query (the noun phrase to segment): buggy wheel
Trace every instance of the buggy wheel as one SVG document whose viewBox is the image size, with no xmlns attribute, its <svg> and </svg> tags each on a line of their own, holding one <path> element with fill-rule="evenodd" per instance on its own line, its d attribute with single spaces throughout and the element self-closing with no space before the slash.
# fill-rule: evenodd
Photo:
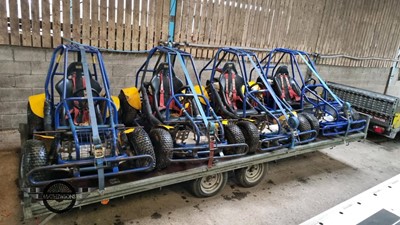
<svg viewBox="0 0 400 225">
<path fill-rule="evenodd" d="M 21 189 L 29 184 L 27 175 L 33 168 L 45 166 L 48 164 L 48 157 L 47 152 L 45 146 L 42 141 L 30 139 L 25 142 L 21 152 L 20 170 L 19 179 L 19 184 Z M 42 181 L 48 179 L 48 175 L 45 171 L 40 171 L 32 174 L 33 180 Z"/>
<path fill-rule="evenodd" d="M 44 130 L 44 119 L 34 114 L 31 108 L 30 103 L 28 103 L 27 108 L 27 115 L 28 133 L 28 139 L 30 139 L 33 137 L 33 133 L 35 130 L 39 130 L 40 131 Z"/>
<path fill-rule="evenodd" d="M 304 115 L 302 114 L 298 114 L 298 118 L 299 122 L 298 130 L 301 132 L 307 131 L 311 130 L 311 125 Z M 312 133 L 308 133 L 308 134 L 299 135 L 301 141 L 306 140 L 310 138 L 311 138 Z"/>
<path fill-rule="evenodd" d="M 199 197 L 210 197 L 215 195 L 223 189 L 227 182 L 228 178 L 228 173 L 226 172 L 222 172 L 224 173 L 219 173 L 212 175 L 205 176 L 191 181 L 190 185 L 190 189 L 194 196 Z"/>
<path fill-rule="evenodd" d="M 307 119 L 311 126 L 311 129 L 316 131 L 318 136 L 320 128 L 319 123 L 319 121 L 313 114 L 304 112 L 305 113 L 301 113 L 301 115 L 302 115 Z"/>
<path fill-rule="evenodd" d="M 172 157 L 173 140 L 171 135 L 167 130 L 160 128 L 155 128 L 150 131 L 150 138 L 152 143 L 154 147 L 156 160 L 156 168 L 159 170 L 163 169 L 170 165 L 170 160 Z"/>
<path fill-rule="evenodd" d="M 248 167 L 238 169 L 234 171 L 235 177 L 236 180 L 239 185 L 243 187 L 251 187 L 255 186 L 261 182 L 265 176 L 266 172 L 266 164 L 262 163 L 258 164 L 252 165 Z"/>
<path fill-rule="evenodd" d="M 129 133 L 127 136 L 130 147 L 132 151 L 136 156 L 145 155 L 150 155 L 153 159 L 154 160 L 152 165 L 150 169 L 148 170 L 150 171 L 154 169 L 156 165 L 156 158 L 153 146 L 151 140 L 149 136 L 144 130 L 144 129 L 140 127 L 136 127 L 133 132 Z M 135 166 L 138 167 L 144 167 L 151 163 L 151 160 L 147 159 L 143 159 L 139 160 L 135 160 Z"/>
<path fill-rule="evenodd" d="M 239 127 L 245 138 L 246 143 L 249 147 L 248 153 L 253 153 L 257 151 L 259 147 L 259 138 L 260 140 L 258 128 L 257 129 L 256 125 L 248 121 L 241 121 L 237 123 L 238 128 Z"/>
<path fill-rule="evenodd" d="M 245 138 L 243 134 L 238 126 L 234 124 L 224 125 L 225 137 L 227 140 L 228 144 L 245 143 Z M 240 154 L 245 152 L 245 147 L 229 147 L 228 149 L 227 147 L 225 152 L 228 154 Z"/>
</svg>

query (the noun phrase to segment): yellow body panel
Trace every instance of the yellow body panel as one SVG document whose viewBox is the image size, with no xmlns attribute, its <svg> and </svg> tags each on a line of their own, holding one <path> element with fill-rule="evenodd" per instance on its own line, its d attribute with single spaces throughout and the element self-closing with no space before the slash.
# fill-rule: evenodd
<svg viewBox="0 0 400 225">
<path fill-rule="evenodd" d="M 135 129 L 136 128 L 130 128 L 126 130 L 123 132 L 126 134 L 132 133 Z"/>
<path fill-rule="evenodd" d="M 56 137 L 52 136 L 44 135 L 34 134 L 35 137 L 39 137 L 45 139 L 53 139 Z"/>
<path fill-rule="evenodd" d="M 122 90 L 126 97 L 128 104 L 134 108 L 138 110 L 142 109 L 141 108 L 141 101 L 139 92 L 137 88 L 135 87 L 129 87 L 131 88 L 126 88 L 122 89 Z"/>
<path fill-rule="evenodd" d="M 164 125 L 160 125 L 160 127 L 163 127 L 167 129 L 167 130 L 174 129 L 174 126 Z"/>
<path fill-rule="evenodd" d="M 394 129 L 399 128 L 400 126 L 400 113 L 396 113 L 394 119 L 393 118 L 393 123 L 392 125 Z"/>
<path fill-rule="evenodd" d="M 29 104 L 32 111 L 35 115 L 39 117 L 44 118 L 44 109 L 45 97 L 45 93 L 42 93 L 40 94 L 29 96 Z"/>
<path fill-rule="evenodd" d="M 116 96 L 111 96 L 111 98 L 117 109 L 118 111 L 120 107 L 120 101 L 118 97 Z"/>
<path fill-rule="evenodd" d="M 194 88 L 196 93 L 198 94 L 202 94 L 202 90 L 204 95 L 207 99 L 208 101 L 209 99 L 209 97 L 207 91 L 206 91 L 204 86 L 195 85 Z M 199 97 L 200 101 L 202 104 L 206 104 L 205 100 L 203 99 L 205 98 Z"/>
</svg>

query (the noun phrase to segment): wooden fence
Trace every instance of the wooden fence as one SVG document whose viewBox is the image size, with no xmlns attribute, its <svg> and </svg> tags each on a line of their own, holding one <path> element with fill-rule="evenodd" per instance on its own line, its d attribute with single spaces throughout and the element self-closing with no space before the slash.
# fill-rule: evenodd
<svg viewBox="0 0 400 225">
<path fill-rule="evenodd" d="M 214 46 L 236 46 L 269 49 L 277 47 L 285 47 L 323 54 L 343 54 L 359 57 L 393 58 L 400 44 L 400 15 L 397 11 L 400 7 L 400 1 L 395 0 L 199 0 L 177 0 L 177 11 L 175 19 L 175 40 L 181 42 L 185 41 L 189 43 Z M 0 44 L 4 44 L 51 48 L 63 42 L 62 37 L 90 45 L 119 50 L 144 50 L 152 48 L 161 40 L 167 41 L 168 35 L 170 0 L 10 0 L 0 0 Z M 388 67 L 392 62 L 377 60 L 367 60 L 359 61 L 342 58 L 320 59 L 319 64 L 371 67 Z M 202 58 L 211 58 L 217 48 L 196 47 L 186 47 L 194 56 Z M 259 51 L 260 57 L 265 56 L 265 52 Z"/>
</svg>

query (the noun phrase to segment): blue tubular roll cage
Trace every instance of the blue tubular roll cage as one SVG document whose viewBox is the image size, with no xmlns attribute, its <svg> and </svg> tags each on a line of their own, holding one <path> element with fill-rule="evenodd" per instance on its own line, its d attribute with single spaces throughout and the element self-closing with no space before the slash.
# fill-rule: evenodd
<svg viewBox="0 0 400 225">
<path fill-rule="evenodd" d="M 186 83 L 189 87 L 191 93 L 179 94 L 173 94 L 171 99 L 166 103 L 166 124 L 170 123 L 169 122 L 170 116 L 170 112 L 169 107 L 173 100 L 180 110 L 181 109 L 185 116 L 193 127 L 196 133 L 196 144 L 200 143 L 201 131 L 198 124 L 198 121 L 190 115 L 185 109 L 184 105 L 180 104 L 179 97 L 189 97 L 194 99 L 200 113 L 201 121 L 205 126 L 207 128 L 210 122 L 218 123 L 221 130 L 221 136 L 224 137 L 224 133 L 222 124 L 218 117 L 212 109 L 208 100 L 205 96 L 203 91 L 204 90 L 200 89 L 201 93 L 197 94 L 195 90 L 188 71 L 187 71 L 185 58 L 189 59 L 191 64 L 194 65 L 192 56 L 188 53 L 181 50 L 165 46 L 158 46 L 149 51 L 148 57 L 145 63 L 141 66 L 136 74 L 135 83 L 136 88 L 138 88 L 139 90 L 145 79 L 146 73 L 154 73 L 157 67 L 161 61 L 161 57 L 164 56 L 166 57 L 165 61 L 169 64 L 168 71 L 169 69 L 169 74 L 173 75 L 173 66 L 178 59 L 183 71 Z M 150 60 L 157 52 L 161 53 L 153 69 L 149 68 Z M 175 93 L 173 82 L 173 79 L 168 79 L 170 88 L 172 93 Z M 194 71 L 197 84 L 201 84 L 195 67 L 193 66 Z M 204 100 L 206 106 L 206 110 L 203 109 L 201 105 L 200 98 Z M 139 78 L 142 72 L 141 81 Z"/>
<path fill-rule="evenodd" d="M 351 129 L 350 126 L 353 122 L 351 118 L 343 118 L 340 114 L 339 110 L 345 106 L 350 108 L 350 105 L 339 98 L 327 85 L 317 71 L 314 62 L 310 58 L 308 53 L 304 51 L 288 49 L 286 48 L 276 48 L 270 52 L 267 56 L 262 59 L 260 63 L 265 65 L 262 67 L 265 77 L 267 77 L 268 72 L 271 68 L 273 76 L 277 66 L 271 66 L 272 61 L 276 54 L 277 53 L 283 53 L 276 62 L 275 65 L 279 64 L 286 55 L 290 55 L 291 68 L 293 80 L 300 89 L 301 87 L 300 108 L 304 109 L 304 100 L 308 101 L 315 107 L 321 108 L 324 112 L 337 118 L 335 122 L 323 123 L 322 132 L 326 136 L 341 134 L 345 134 L 363 129 L 364 125 L 356 129 Z M 298 63 L 296 59 L 298 55 L 318 80 L 320 84 L 307 84 L 301 71 Z M 330 129 L 335 129 L 335 127 L 343 127 L 347 127 L 345 131 L 335 131 L 331 133 L 326 133 L 325 130 Z M 315 89 L 317 87 L 323 87 L 322 97 L 315 93 L 311 88 Z M 299 85 L 295 78 L 295 69 L 298 71 L 302 85 Z M 316 103 L 305 94 L 309 93 L 321 102 Z M 333 102 L 328 100 L 328 93 L 332 97 Z M 362 121 L 354 121 L 354 124 L 362 124 Z M 328 111 L 327 108 L 332 110 L 335 112 Z"/>
</svg>

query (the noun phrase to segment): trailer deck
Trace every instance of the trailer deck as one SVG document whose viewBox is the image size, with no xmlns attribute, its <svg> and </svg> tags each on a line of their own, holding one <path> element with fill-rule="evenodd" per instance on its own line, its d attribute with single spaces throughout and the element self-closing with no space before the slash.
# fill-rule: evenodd
<svg viewBox="0 0 400 225">
<path fill-rule="evenodd" d="M 351 135 L 326 139 L 321 139 L 311 143 L 304 145 L 297 146 L 292 149 L 283 149 L 265 153 L 257 154 L 230 160 L 217 162 L 213 167 L 209 168 L 205 165 L 198 166 L 193 168 L 183 170 L 180 168 L 174 170 L 167 170 L 164 172 L 154 172 L 150 174 L 146 174 L 141 178 L 129 182 L 108 186 L 102 195 L 97 191 L 93 191 L 93 189 L 88 189 L 78 188 L 77 201 L 73 208 L 75 208 L 100 202 L 103 200 L 110 200 L 141 192 L 187 181 L 199 178 L 205 176 L 223 172 L 232 171 L 239 168 L 242 168 L 256 164 L 265 163 L 295 156 L 328 148 L 332 148 L 338 145 L 347 144 L 351 142 L 364 140 L 366 138 L 367 130 Z M 43 205 L 41 201 L 33 201 L 31 196 L 25 194 L 22 200 L 23 213 L 24 219 L 28 219 L 36 217 L 50 215 L 42 222 L 44 223 L 57 214 L 51 212 Z M 64 202 L 60 202 L 60 206 L 66 205 Z"/>
</svg>

